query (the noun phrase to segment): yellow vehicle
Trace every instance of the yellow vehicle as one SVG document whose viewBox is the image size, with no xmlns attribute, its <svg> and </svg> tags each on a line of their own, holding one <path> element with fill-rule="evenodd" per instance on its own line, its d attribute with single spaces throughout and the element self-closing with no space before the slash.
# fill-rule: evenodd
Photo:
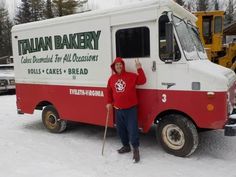
<svg viewBox="0 0 236 177">
<path fill-rule="evenodd" d="M 223 44 L 223 39 L 226 34 L 227 36 L 227 33 L 225 29 L 223 31 L 224 17 L 224 11 L 210 11 L 206 12 L 204 11 L 200 11 L 198 12 L 194 12 L 194 13 L 197 17 L 198 18 L 197 25 L 199 29 L 201 39 L 207 52 L 208 58 L 213 62 L 232 69 L 235 70 L 236 66 L 236 62 L 234 65 L 234 63 L 236 59 L 236 42 L 232 42 L 228 44 Z M 231 36 L 234 32 L 236 35 L 236 30 L 232 31 L 232 29 L 236 29 L 231 27 L 233 26 L 228 26 L 227 28 L 229 34 L 229 31 Z"/>
</svg>

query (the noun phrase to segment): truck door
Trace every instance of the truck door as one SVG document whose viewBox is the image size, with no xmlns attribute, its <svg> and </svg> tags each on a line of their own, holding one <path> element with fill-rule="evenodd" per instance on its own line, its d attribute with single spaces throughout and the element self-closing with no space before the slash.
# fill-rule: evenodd
<svg viewBox="0 0 236 177">
<path fill-rule="evenodd" d="M 136 73 L 135 60 L 138 58 L 141 63 L 146 76 L 147 80 L 146 84 L 142 86 L 137 86 L 138 90 L 139 108 L 138 106 L 139 114 L 139 127 L 142 128 L 148 118 L 152 109 L 151 106 L 151 102 L 155 100 L 155 98 L 150 91 L 157 88 L 157 76 L 156 71 L 157 55 L 156 51 L 157 45 L 157 37 L 156 22 L 151 20 L 150 22 L 140 23 L 126 25 L 112 26 L 112 51 L 113 61 L 117 57 L 122 57 L 125 62 L 127 71 Z"/>
</svg>

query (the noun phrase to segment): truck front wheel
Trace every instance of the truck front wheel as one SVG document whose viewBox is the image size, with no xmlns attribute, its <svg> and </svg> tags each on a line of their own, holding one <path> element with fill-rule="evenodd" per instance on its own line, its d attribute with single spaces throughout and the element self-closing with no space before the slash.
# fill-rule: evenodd
<svg viewBox="0 0 236 177">
<path fill-rule="evenodd" d="M 159 140 L 161 145 L 166 152 L 172 154 L 176 156 L 182 157 L 191 155 L 196 149 L 198 145 L 198 133 L 196 128 L 192 121 L 181 115 L 173 114 L 163 117 L 163 118 L 159 123 L 157 127 L 157 137 Z"/>
<path fill-rule="evenodd" d="M 46 129 L 47 128 L 50 132 L 55 133 L 59 133 L 65 130 L 66 129 L 67 121 L 63 120 L 61 120 L 57 111 L 52 105 L 48 105 L 50 106 L 46 106 L 43 110 L 42 115 L 42 121 Z"/>
</svg>

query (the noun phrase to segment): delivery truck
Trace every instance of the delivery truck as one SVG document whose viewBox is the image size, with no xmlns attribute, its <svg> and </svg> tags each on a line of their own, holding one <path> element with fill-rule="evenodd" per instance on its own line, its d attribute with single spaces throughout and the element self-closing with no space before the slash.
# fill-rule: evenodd
<svg viewBox="0 0 236 177">
<path fill-rule="evenodd" d="M 3 56 L 5 57 L 0 57 L 0 94 L 8 92 L 9 93 L 14 94 L 15 90 L 15 86 L 14 71 L 13 58 L 8 56 Z"/>
<path fill-rule="evenodd" d="M 234 72 L 228 69 L 210 62 L 202 45 L 196 25 L 197 18 L 172 0 L 152 0 L 108 9 L 98 10 L 14 26 L 12 30 L 12 36 L 15 70 L 17 111 L 21 114 L 33 114 L 35 110 L 42 110 L 42 122 L 49 131 L 56 133 L 64 131 L 68 121 L 74 121 L 101 126 L 105 126 L 106 110 L 107 82 L 112 72 L 110 66 L 116 56 L 124 58 L 127 71 L 135 72 L 134 61 L 137 57 L 141 62 L 147 78 L 146 85 L 136 87 L 139 101 L 138 110 L 138 124 L 141 132 L 146 133 L 155 125 L 157 138 L 164 149 L 169 153 L 180 157 L 192 155 L 198 145 L 198 131 L 205 130 L 224 129 L 226 136 L 236 136 L 236 120 L 233 114 L 236 90 L 236 77 Z M 108 127 L 115 127 L 117 121 L 113 113 L 109 118 Z"/>
</svg>

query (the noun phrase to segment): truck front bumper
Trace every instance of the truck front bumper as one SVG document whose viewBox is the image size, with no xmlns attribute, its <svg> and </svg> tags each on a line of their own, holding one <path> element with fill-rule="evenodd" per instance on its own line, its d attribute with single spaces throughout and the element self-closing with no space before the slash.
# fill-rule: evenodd
<svg viewBox="0 0 236 177">
<path fill-rule="evenodd" d="M 227 123 L 224 128 L 224 132 L 225 136 L 236 136 L 236 114 L 231 114 L 233 115 L 230 115 Z"/>
</svg>

